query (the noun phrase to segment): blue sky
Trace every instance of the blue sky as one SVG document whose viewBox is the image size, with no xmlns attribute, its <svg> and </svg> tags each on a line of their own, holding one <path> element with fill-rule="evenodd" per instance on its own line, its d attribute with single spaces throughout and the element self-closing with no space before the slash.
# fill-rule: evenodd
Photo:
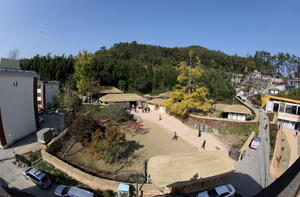
<svg viewBox="0 0 300 197">
<path fill-rule="evenodd" d="M 129 42 L 136 41 L 140 44 L 146 44 L 170 47 L 186 47 L 192 45 L 198 45 L 213 50 L 220 50 L 227 54 L 243 56 L 254 55 L 256 51 L 266 51 L 274 55 L 280 52 L 287 53 L 300 57 L 300 11 L 300 0 L 279 1 L 275 0 L 176 0 L 93 0 L 86 1 L 80 0 L 0 0 L 0 57 L 6 58 L 10 50 L 17 48 L 20 52 L 19 58 L 31 58 L 37 54 L 44 55 L 51 53 L 51 55 L 77 55 L 80 50 L 85 49 L 93 54 L 103 46 L 109 48 L 118 42 Z"/>
</svg>

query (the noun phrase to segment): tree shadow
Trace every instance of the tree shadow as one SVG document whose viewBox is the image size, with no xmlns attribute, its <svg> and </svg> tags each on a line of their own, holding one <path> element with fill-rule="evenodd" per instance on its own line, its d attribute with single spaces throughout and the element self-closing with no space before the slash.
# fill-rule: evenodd
<svg viewBox="0 0 300 197">
<path fill-rule="evenodd" d="M 116 171 L 117 172 L 126 167 L 130 167 L 132 165 L 137 161 L 138 161 L 141 156 L 142 154 L 143 156 L 143 152 L 141 152 L 137 153 L 135 152 L 144 147 L 145 146 L 136 141 L 130 140 L 132 141 L 128 141 L 128 145 L 127 149 L 125 153 L 120 160 L 122 164 L 119 167 Z"/>
<path fill-rule="evenodd" d="M 137 130 L 132 133 L 132 137 L 136 136 L 137 135 L 144 135 L 149 133 L 150 132 L 150 128 L 141 128 Z"/>
</svg>

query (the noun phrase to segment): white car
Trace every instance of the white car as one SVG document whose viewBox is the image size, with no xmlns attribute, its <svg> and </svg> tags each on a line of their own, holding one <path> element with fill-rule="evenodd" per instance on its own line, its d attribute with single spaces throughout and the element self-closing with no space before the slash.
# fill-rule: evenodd
<svg viewBox="0 0 300 197">
<path fill-rule="evenodd" d="M 234 195 L 235 194 L 235 190 L 233 186 L 230 184 L 225 184 L 227 185 L 222 185 L 202 192 L 196 195 L 196 197 L 230 197 Z"/>
<path fill-rule="evenodd" d="M 259 137 L 254 137 L 250 145 L 250 148 L 254 149 L 258 149 L 258 148 L 260 144 L 261 138 Z"/>
<path fill-rule="evenodd" d="M 94 195 L 93 193 L 79 188 L 63 185 L 59 185 L 55 190 L 55 196 L 60 197 L 94 197 Z"/>
</svg>

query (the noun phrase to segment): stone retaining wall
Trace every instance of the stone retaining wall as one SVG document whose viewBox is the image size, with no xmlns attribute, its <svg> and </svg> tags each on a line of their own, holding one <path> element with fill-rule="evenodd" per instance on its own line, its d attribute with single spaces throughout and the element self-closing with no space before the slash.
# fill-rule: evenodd
<svg viewBox="0 0 300 197">
<path fill-rule="evenodd" d="M 229 129 L 238 125 L 253 125 L 258 126 L 258 121 L 257 119 L 250 121 L 241 121 L 226 119 L 214 117 L 199 116 L 193 115 L 192 114 L 189 116 L 177 116 L 178 120 L 179 119 L 185 124 L 191 127 L 194 127 L 195 124 L 200 125 L 198 124 L 208 125 L 210 129 L 215 128 L 213 129 L 227 130 L 231 130 Z"/>
</svg>

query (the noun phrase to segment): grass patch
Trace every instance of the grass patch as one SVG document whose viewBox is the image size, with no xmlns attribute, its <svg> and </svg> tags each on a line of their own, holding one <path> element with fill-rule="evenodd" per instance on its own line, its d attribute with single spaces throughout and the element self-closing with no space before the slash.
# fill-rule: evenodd
<svg viewBox="0 0 300 197">
<path fill-rule="evenodd" d="M 291 150 L 286 136 L 284 132 L 282 135 L 282 146 L 283 150 L 281 152 L 281 157 L 280 161 L 278 165 L 278 168 L 284 171 L 288 169 L 290 160 L 291 152 Z"/>
<path fill-rule="evenodd" d="M 76 180 L 69 176 L 65 173 L 57 169 L 52 165 L 42 160 L 43 161 L 41 161 L 34 165 L 35 168 L 46 173 L 52 181 L 58 184 L 68 185 L 73 186 L 87 190 L 92 192 L 98 196 L 102 196 L 102 192 L 98 190 L 94 190 L 89 187 L 86 185 Z"/>
<path fill-rule="evenodd" d="M 258 126 L 254 125 L 251 125 L 239 124 L 235 126 L 231 126 L 230 128 L 226 128 L 221 130 L 219 130 L 219 134 L 214 135 L 221 140 L 229 147 L 232 148 L 241 148 L 241 147 L 244 143 L 252 131 L 254 131 L 256 134 L 257 136 L 258 132 Z"/>
<path fill-rule="evenodd" d="M 38 150 L 33 152 L 29 152 L 27 155 L 28 159 L 32 162 L 36 161 L 41 158 L 42 158 L 41 151 L 41 149 Z"/>
<path fill-rule="evenodd" d="M 258 136 L 258 127 L 257 125 L 239 124 L 238 125 L 229 127 L 230 128 L 220 129 L 219 132 L 221 134 L 227 134 L 241 136 L 248 136 L 253 130 Z"/>
<path fill-rule="evenodd" d="M 79 184 L 78 181 L 77 181 L 70 177 L 68 175 L 61 171 L 57 169 L 52 165 L 44 161 L 41 161 L 34 165 L 34 167 L 44 172 L 49 176 L 52 181 L 58 184 L 62 184 L 73 185 L 77 186 Z"/>
</svg>

